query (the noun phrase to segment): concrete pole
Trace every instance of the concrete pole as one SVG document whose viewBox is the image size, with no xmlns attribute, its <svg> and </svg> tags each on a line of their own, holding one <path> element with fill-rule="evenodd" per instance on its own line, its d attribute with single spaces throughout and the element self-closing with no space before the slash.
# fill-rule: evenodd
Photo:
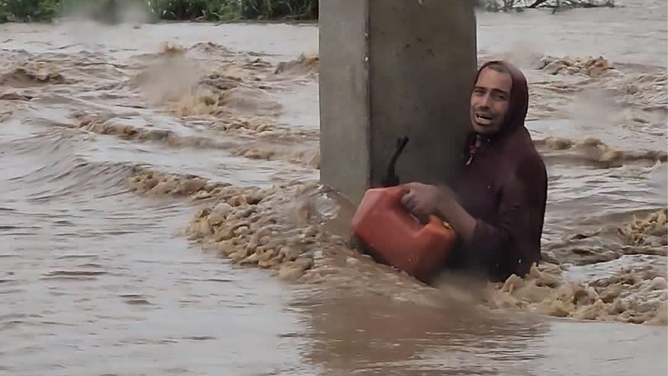
<svg viewBox="0 0 668 376">
<path fill-rule="evenodd" d="M 396 170 L 402 182 L 417 181 L 428 183 L 448 182 L 456 170 L 465 133 L 470 129 L 468 110 L 470 91 L 477 64 L 476 41 L 476 25 L 473 0 L 321 0 L 319 5 L 320 115 L 321 182 L 339 192 L 354 204 L 358 204 L 367 188 L 379 186 L 399 137 L 408 136 L 410 140 L 397 164 Z"/>
</svg>

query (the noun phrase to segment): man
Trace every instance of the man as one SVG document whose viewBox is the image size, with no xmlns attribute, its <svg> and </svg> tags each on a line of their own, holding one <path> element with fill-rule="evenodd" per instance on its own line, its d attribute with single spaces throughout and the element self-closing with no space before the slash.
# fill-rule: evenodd
<svg viewBox="0 0 668 376">
<path fill-rule="evenodd" d="M 478 271 L 492 281 L 503 281 L 513 273 L 523 277 L 528 272 L 532 264 L 540 260 L 540 247 L 547 196 L 547 175 L 544 162 L 536 150 L 524 123 L 528 108 L 528 90 L 526 78 L 516 67 L 501 61 L 493 61 L 485 64 L 478 70 L 470 101 L 470 115 L 473 131 L 467 138 L 460 175 L 451 188 L 415 183 L 404 184 L 408 192 L 402 199 L 402 204 L 418 218 L 425 218 L 431 214 L 437 215 L 450 224 L 459 235 L 460 243 L 453 253 L 450 265 L 468 268 Z"/>
</svg>

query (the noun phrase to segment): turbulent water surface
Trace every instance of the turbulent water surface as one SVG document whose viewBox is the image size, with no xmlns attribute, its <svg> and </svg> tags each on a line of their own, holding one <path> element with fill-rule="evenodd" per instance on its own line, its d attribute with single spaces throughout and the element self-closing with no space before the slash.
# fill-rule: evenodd
<svg viewBox="0 0 668 376">
<path fill-rule="evenodd" d="M 666 375 L 666 289 L 667 215 L 666 94 L 666 1 L 649 0 L 611 9 L 478 15 L 480 60 L 503 56 L 519 65 L 529 77 L 532 98 L 528 126 L 549 168 L 550 192 L 543 244 L 544 262 L 524 280 L 513 277 L 499 285 L 472 283 L 462 276 L 446 276 L 431 289 L 357 254 L 331 229 L 346 222 L 351 210 L 337 196 L 319 187 L 317 26 L 173 24 L 103 26 L 92 22 L 70 20 L 51 25 L 4 24 L 0 26 L 0 235 L 0 297 L 0 373 L 10 375 L 541 375 Z"/>
</svg>

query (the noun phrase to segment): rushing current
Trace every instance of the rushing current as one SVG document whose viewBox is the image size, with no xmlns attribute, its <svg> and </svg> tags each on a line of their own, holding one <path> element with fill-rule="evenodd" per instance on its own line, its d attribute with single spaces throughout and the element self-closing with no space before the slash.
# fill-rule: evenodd
<svg viewBox="0 0 668 376">
<path fill-rule="evenodd" d="M 668 338 L 666 259 L 668 250 L 666 125 L 668 112 L 667 73 L 667 3 L 663 0 L 630 0 L 615 8 L 478 15 L 479 60 L 502 57 L 520 66 L 530 81 L 529 130 L 547 163 L 550 184 L 543 244 L 544 262 L 524 280 L 513 277 L 500 284 L 471 283 L 465 277 L 445 276 L 430 288 L 358 254 L 342 235 L 352 210 L 337 195 L 318 186 L 318 32 L 317 25 L 168 23 L 104 25 L 77 17 L 52 24 L 0 24 L 0 328 L 0 374 L 7 375 L 507 375 L 666 375 Z"/>
</svg>

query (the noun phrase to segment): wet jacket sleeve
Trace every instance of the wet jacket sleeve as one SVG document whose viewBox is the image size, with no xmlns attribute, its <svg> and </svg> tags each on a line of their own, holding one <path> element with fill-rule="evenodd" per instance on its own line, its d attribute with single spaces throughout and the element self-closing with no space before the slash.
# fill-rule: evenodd
<svg viewBox="0 0 668 376">
<path fill-rule="evenodd" d="M 547 181 L 545 171 L 540 163 L 532 159 L 528 159 L 520 164 L 513 175 L 508 177 L 501 188 L 498 223 L 494 225 L 478 219 L 468 248 L 472 259 L 475 263 L 491 266 L 497 265 L 503 261 L 512 261 L 526 264 L 527 269 L 532 262 L 538 261 L 540 257 L 540 241 L 544 219 Z"/>
</svg>

